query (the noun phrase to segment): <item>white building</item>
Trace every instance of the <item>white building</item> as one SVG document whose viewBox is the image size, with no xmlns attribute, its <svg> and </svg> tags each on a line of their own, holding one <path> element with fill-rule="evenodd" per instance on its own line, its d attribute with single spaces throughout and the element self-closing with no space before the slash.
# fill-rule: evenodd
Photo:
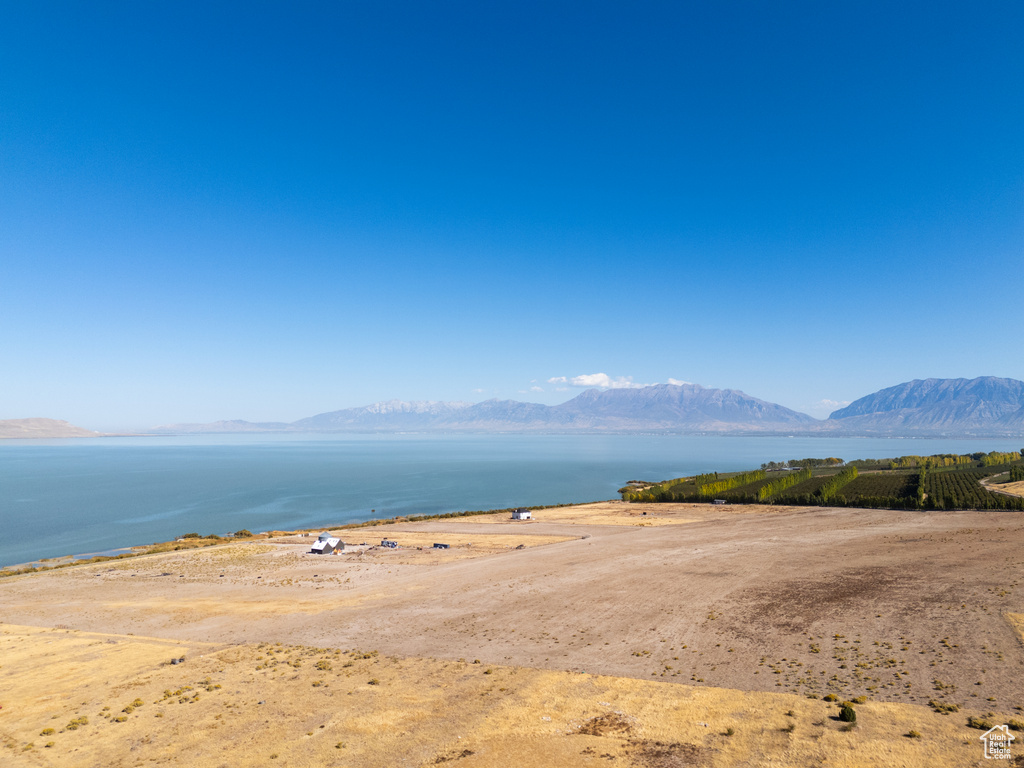
<svg viewBox="0 0 1024 768">
<path fill-rule="evenodd" d="M 532 519 L 532 514 L 530 510 L 525 508 L 518 508 L 513 511 L 512 516 L 512 520 L 527 520 Z"/>
<path fill-rule="evenodd" d="M 325 532 L 320 534 L 317 541 L 312 547 L 310 552 L 317 554 L 330 554 L 337 550 L 344 550 L 344 544 L 337 538 L 333 537 L 328 533 Z"/>
</svg>

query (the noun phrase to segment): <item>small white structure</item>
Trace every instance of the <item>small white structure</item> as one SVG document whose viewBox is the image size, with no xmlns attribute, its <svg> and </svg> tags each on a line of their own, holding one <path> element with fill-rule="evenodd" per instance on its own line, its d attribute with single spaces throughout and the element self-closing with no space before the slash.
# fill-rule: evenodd
<svg viewBox="0 0 1024 768">
<path fill-rule="evenodd" d="M 713 502 L 714 505 L 723 505 L 727 504 L 727 500 L 723 499 L 714 499 Z"/>
<path fill-rule="evenodd" d="M 528 520 L 532 519 L 532 514 L 530 510 L 525 508 L 517 508 L 512 513 L 512 520 Z"/>
<path fill-rule="evenodd" d="M 338 539 L 325 532 L 320 534 L 317 541 L 313 545 L 310 552 L 316 554 L 331 554 L 336 550 L 344 550 L 344 544 Z"/>
</svg>

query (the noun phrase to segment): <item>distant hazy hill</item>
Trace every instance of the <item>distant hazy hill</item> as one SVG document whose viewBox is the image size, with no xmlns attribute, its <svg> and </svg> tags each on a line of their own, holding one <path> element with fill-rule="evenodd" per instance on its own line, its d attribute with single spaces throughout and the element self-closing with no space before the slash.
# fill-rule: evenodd
<svg viewBox="0 0 1024 768">
<path fill-rule="evenodd" d="M 786 431 L 796 429 L 804 430 L 818 423 L 813 417 L 748 395 L 738 390 L 708 389 L 695 384 L 674 385 L 662 384 L 638 389 L 588 390 L 566 403 L 553 407 L 562 418 L 578 427 L 597 429 L 639 429 L 705 431 Z"/>
<path fill-rule="evenodd" d="M 733 390 L 707 389 L 695 384 L 679 385 L 664 384 L 635 389 L 587 390 L 568 402 L 554 406 L 493 400 L 474 405 L 455 413 L 443 423 L 444 427 L 454 430 L 557 431 L 628 431 L 751 432 L 804 430 L 817 422 L 811 417 Z"/>
<path fill-rule="evenodd" d="M 294 422 L 290 427 L 303 431 L 417 431 L 430 428 L 454 413 L 470 407 L 470 403 L 458 402 L 415 401 L 411 402 L 392 400 L 371 405 L 320 414 Z"/>
<path fill-rule="evenodd" d="M 72 425 L 66 421 L 43 418 L 28 418 L 25 419 L 0 420 L 0 438 L 58 438 L 81 437 L 98 437 L 99 433 L 88 430 Z"/>
<path fill-rule="evenodd" d="M 627 431 L 748 432 L 808 431 L 820 423 L 811 417 L 733 390 L 706 389 L 698 385 L 673 385 L 665 384 L 636 389 L 588 390 L 568 402 L 553 406 L 509 400 L 491 400 L 473 404 L 461 402 L 414 402 L 392 401 L 315 415 L 289 424 L 258 424 L 234 421 L 199 425 L 184 424 L 161 427 L 153 431 L 183 433 L 258 431 L 381 432 L 416 431 L 481 432 L 535 431 Z"/>
<path fill-rule="evenodd" d="M 936 379 L 916 380 L 881 390 L 858 400 L 830 415 L 828 421 L 837 425 L 845 432 L 891 434 L 976 434 L 980 435 L 1021 434 L 1024 430 L 1024 381 L 993 377 L 980 377 L 973 379 Z"/>
</svg>

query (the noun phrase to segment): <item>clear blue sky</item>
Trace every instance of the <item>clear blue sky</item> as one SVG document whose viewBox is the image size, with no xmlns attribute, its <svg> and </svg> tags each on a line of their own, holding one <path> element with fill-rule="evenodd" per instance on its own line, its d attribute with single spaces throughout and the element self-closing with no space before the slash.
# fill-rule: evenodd
<svg viewBox="0 0 1024 768">
<path fill-rule="evenodd" d="M 7 3 L 0 12 L 0 418 L 48 416 L 102 429 L 228 418 L 287 420 L 391 398 L 477 401 L 493 397 L 556 403 L 575 395 L 571 378 L 594 374 L 641 384 L 677 379 L 738 390 L 822 417 L 828 407 L 913 378 L 994 375 L 1024 379 L 1024 3 L 375 2 L 337 3 Z"/>
</svg>

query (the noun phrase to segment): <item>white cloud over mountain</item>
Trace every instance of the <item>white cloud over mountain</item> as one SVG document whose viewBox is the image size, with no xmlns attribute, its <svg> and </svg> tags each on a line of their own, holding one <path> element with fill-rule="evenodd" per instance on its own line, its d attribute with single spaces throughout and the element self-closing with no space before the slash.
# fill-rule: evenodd
<svg viewBox="0 0 1024 768">
<path fill-rule="evenodd" d="M 810 412 L 827 414 L 851 404 L 850 401 L 839 401 L 825 398 L 806 409 Z"/>
<path fill-rule="evenodd" d="M 650 385 L 633 382 L 631 377 L 620 377 L 615 379 L 604 373 L 595 373 L 569 377 L 562 376 L 549 378 L 547 383 L 558 384 L 569 384 L 570 386 L 586 388 L 595 387 L 607 389 L 626 389 L 641 388 Z"/>
</svg>

